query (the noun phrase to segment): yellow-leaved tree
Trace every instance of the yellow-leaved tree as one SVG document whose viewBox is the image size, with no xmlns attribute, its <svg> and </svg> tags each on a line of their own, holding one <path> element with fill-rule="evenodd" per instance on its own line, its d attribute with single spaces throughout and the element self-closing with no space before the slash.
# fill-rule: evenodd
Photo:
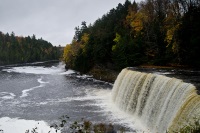
<svg viewBox="0 0 200 133">
<path fill-rule="evenodd" d="M 69 44 L 68 43 L 64 49 L 63 58 L 63 59 L 65 63 L 69 66 L 71 66 L 71 57 L 72 59 L 71 45 Z"/>
</svg>

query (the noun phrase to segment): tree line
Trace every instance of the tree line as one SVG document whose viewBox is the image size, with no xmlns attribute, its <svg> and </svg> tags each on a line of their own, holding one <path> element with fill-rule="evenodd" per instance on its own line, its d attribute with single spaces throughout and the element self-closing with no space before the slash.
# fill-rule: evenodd
<svg viewBox="0 0 200 133">
<path fill-rule="evenodd" d="M 112 9 L 92 24 L 87 25 L 85 21 L 82 22 L 80 28 L 79 26 L 75 28 L 75 34 L 71 44 L 66 45 L 64 51 L 63 58 L 67 66 L 74 69 L 85 73 L 95 66 L 100 66 L 118 70 L 130 66 L 135 66 L 143 64 L 152 65 L 180 65 L 196 67 L 200 66 L 200 17 L 200 0 L 146 0 L 139 3 L 133 2 L 126 0 L 124 4 L 119 3 L 117 7 Z"/>
<path fill-rule="evenodd" d="M 7 64 L 19 63 L 23 63 L 39 61 L 54 60 L 58 60 L 61 54 L 61 52 L 58 47 L 52 46 L 52 44 L 42 39 L 38 39 L 37 40 L 35 35 L 26 37 L 19 36 L 15 36 L 14 32 L 10 33 L 12 34 L 7 33 L 5 34 L 1 32 L 0 33 L 0 65 Z"/>
</svg>

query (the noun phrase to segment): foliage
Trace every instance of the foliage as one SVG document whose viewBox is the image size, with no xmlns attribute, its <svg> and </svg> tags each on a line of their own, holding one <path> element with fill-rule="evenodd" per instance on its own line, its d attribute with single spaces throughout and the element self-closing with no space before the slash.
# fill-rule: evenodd
<svg viewBox="0 0 200 133">
<path fill-rule="evenodd" d="M 68 122 L 69 118 L 67 115 L 63 115 L 60 119 L 60 120 L 58 124 L 54 124 L 49 127 L 56 129 L 54 130 L 57 132 L 66 133 L 70 132 L 71 133 L 115 133 L 114 126 L 111 124 L 108 125 L 106 124 L 101 123 L 97 124 L 93 124 L 92 122 L 81 119 L 81 121 L 75 121 L 71 123 Z M 28 130 L 24 133 L 38 133 L 38 128 L 36 127 L 31 130 Z M 118 130 L 121 132 L 119 133 L 123 133 L 124 131 L 124 129 L 122 128 Z M 47 132 L 49 133 L 52 131 Z"/>
<path fill-rule="evenodd" d="M 54 128 L 56 132 L 66 133 L 70 132 L 71 133 L 116 133 L 116 131 L 117 129 L 117 132 L 122 133 L 126 132 L 126 130 L 122 127 L 116 129 L 110 122 L 110 124 L 101 123 L 95 124 L 90 121 L 89 121 L 82 119 L 80 120 L 82 121 L 75 121 L 71 123 L 68 122 L 69 118 L 67 115 L 64 115 L 59 118 L 59 123 L 55 124 L 57 123 L 51 125 L 50 128 Z M 165 131 L 168 133 L 199 133 L 200 131 L 200 123 L 199 119 L 195 118 L 193 123 L 192 125 L 190 121 L 190 123 L 184 126 L 178 131 Z M 26 130 L 26 132 L 24 133 L 38 133 L 38 128 L 36 127 L 34 128 L 31 129 L 33 130 Z M 1 128 L 0 131 L 0 132 L 4 132 Z M 48 131 L 48 133 L 51 133 L 51 131 Z"/>
<path fill-rule="evenodd" d="M 75 47 L 75 43 L 78 47 L 69 51 L 69 55 L 64 54 L 64 59 L 69 58 L 65 60 L 67 65 L 72 68 L 82 72 L 86 72 L 97 66 L 103 66 L 110 69 L 121 69 L 125 67 L 135 66 L 143 64 L 158 65 L 184 65 L 194 67 L 200 67 L 200 61 L 199 56 L 200 46 L 199 44 L 200 40 L 200 4 L 198 0 L 189 1 L 189 0 L 184 1 L 174 0 L 145 0 L 140 3 L 136 3 L 135 0 L 132 4 L 129 0 L 126 0 L 124 4 L 120 4 L 115 8 L 111 9 L 109 12 L 98 19 L 91 25 L 87 26 L 85 21 L 82 23 L 82 28 L 76 27 L 74 39 L 70 45 L 71 47 Z"/>
<path fill-rule="evenodd" d="M 179 29 L 177 35 L 179 39 L 178 45 L 179 43 L 179 52 L 180 60 L 182 64 L 189 64 L 198 67 L 200 66 L 200 58 L 199 60 L 200 55 L 199 50 L 200 52 L 200 44 L 199 46 L 200 40 L 200 6 L 193 6 L 193 5 L 189 7 L 188 10 L 182 18 L 182 22 Z"/>
<path fill-rule="evenodd" d="M 14 32 L 12 32 L 9 36 L 8 32 L 7 34 L 0 32 L 0 65 L 3 64 L 23 63 L 29 62 L 40 61 L 49 60 L 53 60 L 58 59 L 61 53 L 59 49 L 56 47 L 52 46 L 52 44 L 42 39 L 36 39 L 35 35 L 31 36 L 33 37 L 28 36 L 28 37 L 15 36 Z"/>
</svg>

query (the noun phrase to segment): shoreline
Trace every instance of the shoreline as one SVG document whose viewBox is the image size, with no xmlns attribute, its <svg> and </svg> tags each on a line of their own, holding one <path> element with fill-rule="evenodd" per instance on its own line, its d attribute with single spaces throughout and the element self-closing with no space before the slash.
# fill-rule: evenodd
<svg viewBox="0 0 200 133">
<path fill-rule="evenodd" d="M 177 69 L 192 70 L 200 70 L 200 68 L 192 66 L 194 67 L 191 66 L 183 65 L 170 64 L 172 65 L 159 66 L 153 65 L 144 64 L 142 65 L 137 66 L 135 67 L 146 68 L 153 68 L 168 69 Z"/>
<path fill-rule="evenodd" d="M 104 81 L 111 83 L 114 83 L 118 75 L 121 71 L 122 69 L 117 71 L 117 70 L 110 69 L 102 67 L 99 67 L 97 66 L 93 68 L 88 72 L 85 74 L 91 75 L 96 79 Z M 184 70 L 199 71 L 200 69 L 196 68 L 188 67 L 189 66 L 177 65 L 163 66 L 147 65 L 141 65 L 139 66 L 135 66 L 131 68 L 146 69 L 169 69 Z M 127 66 L 126 68 L 128 68 Z"/>
<path fill-rule="evenodd" d="M 59 62 L 59 60 L 44 60 L 46 61 L 41 61 L 31 62 L 17 63 L 4 64 L 0 64 L 0 67 L 4 67 L 15 66 L 20 66 L 27 65 L 40 64 L 54 62 Z"/>
<path fill-rule="evenodd" d="M 92 68 L 88 73 L 85 74 L 92 75 L 95 79 L 105 81 L 110 83 L 114 83 L 117 77 L 120 72 L 121 71 L 118 71 L 110 69 L 100 67 L 96 67 Z"/>
</svg>

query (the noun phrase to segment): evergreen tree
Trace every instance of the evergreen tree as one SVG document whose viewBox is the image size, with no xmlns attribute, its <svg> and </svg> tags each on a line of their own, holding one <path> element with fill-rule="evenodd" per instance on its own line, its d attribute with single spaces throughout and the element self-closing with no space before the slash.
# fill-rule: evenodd
<svg viewBox="0 0 200 133">
<path fill-rule="evenodd" d="M 199 54 L 200 48 L 199 44 L 200 40 L 199 30 L 200 26 L 199 14 L 200 10 L 200 4 L 198 0 L 187 1 L 171 0 L 146 0 L 140 3 L 136 3 L 135 0 L 132 4 L 129 0 L 126 0 L 124 4 L 119 3 L 117 7 L 112 9 L 94 22 L 94 24 L 87 26 L 85 20 L 81 24 L 81 28 L 77 27 L 75 29 L 75 35 L 72 44 L 66 45 L 66 51 L 64 55 L 64 58 L 68 66 L 79 71 L 85 72 L 89 71 L 92 67 L 101 66 L 112 69 L 121 69 L 125 67 L 135 66 L 144 64 L 155 65 L 183 65 L 200 66 Z"/>
<path fill-rule="evenodd" d="M 8 33 L 4 34 L 1 31 L 0 34 L 0 65 L 5 64 L 22 63 L 39 61 L 52 60 L 58 59 L 60 55 L 61 54 L 59 49 L 55 47 L 54 47 L 48 42 L 44 40 L 40 39 L 36 39 L 36 37 L 34 34 L 32 37 L 28 36 L 29 37 L 23 37 L 15 36 L 14 32 L 13 32 L 9 35 Z"/>
</svg>

